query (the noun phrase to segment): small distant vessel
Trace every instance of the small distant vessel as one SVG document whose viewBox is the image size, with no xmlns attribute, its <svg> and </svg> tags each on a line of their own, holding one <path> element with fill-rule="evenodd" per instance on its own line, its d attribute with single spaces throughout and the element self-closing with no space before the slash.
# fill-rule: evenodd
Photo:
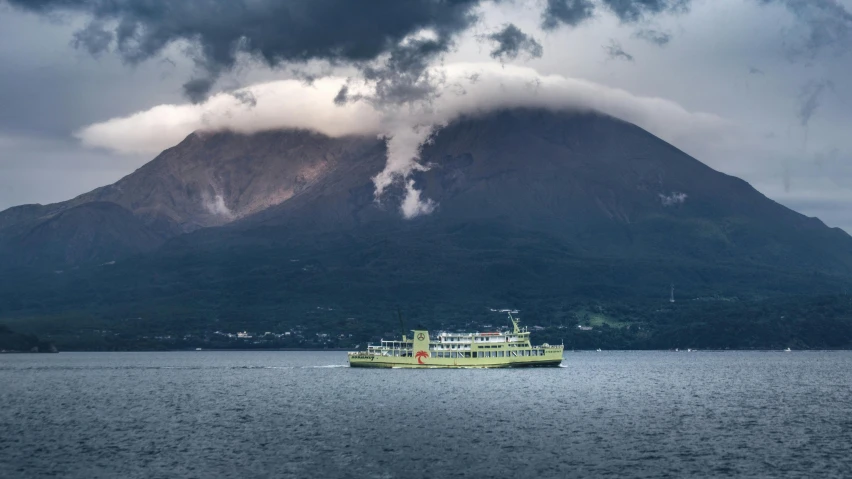
<svg viewBox="0 0 852 479">
<path fill-rule="evenodd" d="M 199 347 L 194 350 L 198 351 L 202 351 L 202 348 Z"/>
<path fill-rule="evenodd" d="M 429 330 L 415 329 L 411 338 L 403 335 L 401 341 L 391 340 L 382 340 L 380 345 L 368 345 L 367 350 L 358 352 L 348 352 L 349 367 L 410 368 L 482 368 L 559 366 L 563 358 L 564 345 L 550 345 L 545 343 L 540 346 L 531 346 L 528 328 L 520 328 L 516 319 L 508 312 L 513 328 L 511 332 L 455 333 L 442 332 L 434 339 L 430 338 Z"/>
<path fill-rule="evenodd" d="M 789 347 L 785 349 L 784 352 L 791 352 L 791 347 L 790 349 Z"/>
<path fill-rule="evenodd" d="M 600 352 L 603 351 L 599 348 L 595 350 L 598 352 Z"/>
</svg>

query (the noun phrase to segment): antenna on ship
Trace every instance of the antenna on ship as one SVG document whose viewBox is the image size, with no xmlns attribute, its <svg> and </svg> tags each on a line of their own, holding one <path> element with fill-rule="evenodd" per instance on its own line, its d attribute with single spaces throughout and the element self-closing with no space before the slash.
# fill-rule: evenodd
<svg viewBox="0 0 852 479">
<path fill-rule="evenodd" d="M 405 338 L 406 334 L 406 331 L 400 308 L 398 306 L 397 310 L 399 323 L 400 323 L 402 337 Z"/>
</svg>

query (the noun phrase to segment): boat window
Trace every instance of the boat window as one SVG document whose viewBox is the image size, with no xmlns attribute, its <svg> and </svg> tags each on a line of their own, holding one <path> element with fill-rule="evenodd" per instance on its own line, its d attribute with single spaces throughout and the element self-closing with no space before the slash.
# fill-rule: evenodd
<svg viewBox="0 0 852 479">
<path fill-rule="evenodd" d="M 472 355 L 473 358 L 477 358 L 477 352 L 473 352 Z"/>
</svg>

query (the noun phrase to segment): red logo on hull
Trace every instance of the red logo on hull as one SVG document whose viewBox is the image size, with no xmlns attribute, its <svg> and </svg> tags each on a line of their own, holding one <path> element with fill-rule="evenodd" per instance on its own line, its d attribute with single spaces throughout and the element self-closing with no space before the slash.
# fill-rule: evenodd
<svg viewBox="0 0 852 479">
<path fill-rule="evenodd" d="M 425 351 L 418 351 L 415 356 L 417 358 L 418 364 L 426 364 L 421 360 L 424 358 L 428 358 L 429 354 Z"/>
</svg>

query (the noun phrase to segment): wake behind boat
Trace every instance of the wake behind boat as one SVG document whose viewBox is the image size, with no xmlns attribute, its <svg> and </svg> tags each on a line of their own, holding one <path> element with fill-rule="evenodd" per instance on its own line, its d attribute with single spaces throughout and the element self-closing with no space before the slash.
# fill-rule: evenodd
<svg viewBox="0 0 852 479">
<path fill-rule="evenodd" d="M 509 313 L 513 326 L 513 332 L 455 333 L 440 332 L 435 339 L 430 338 L 429 331 L 422 329 L 413 330 L 413 338 L 403 335 L 402 341 L 382 340 L 380 345 L 369 345 L 366 351 L 348 353 L 349 366 L 354 367 L 416 368 L 479 368 L 560 366 L 563 356 L 563 345 L 550 345 L 545 343 L 540 346 L 531 346 L 528 328 L 520 328 L 516 319 Z"/>
</svg>

